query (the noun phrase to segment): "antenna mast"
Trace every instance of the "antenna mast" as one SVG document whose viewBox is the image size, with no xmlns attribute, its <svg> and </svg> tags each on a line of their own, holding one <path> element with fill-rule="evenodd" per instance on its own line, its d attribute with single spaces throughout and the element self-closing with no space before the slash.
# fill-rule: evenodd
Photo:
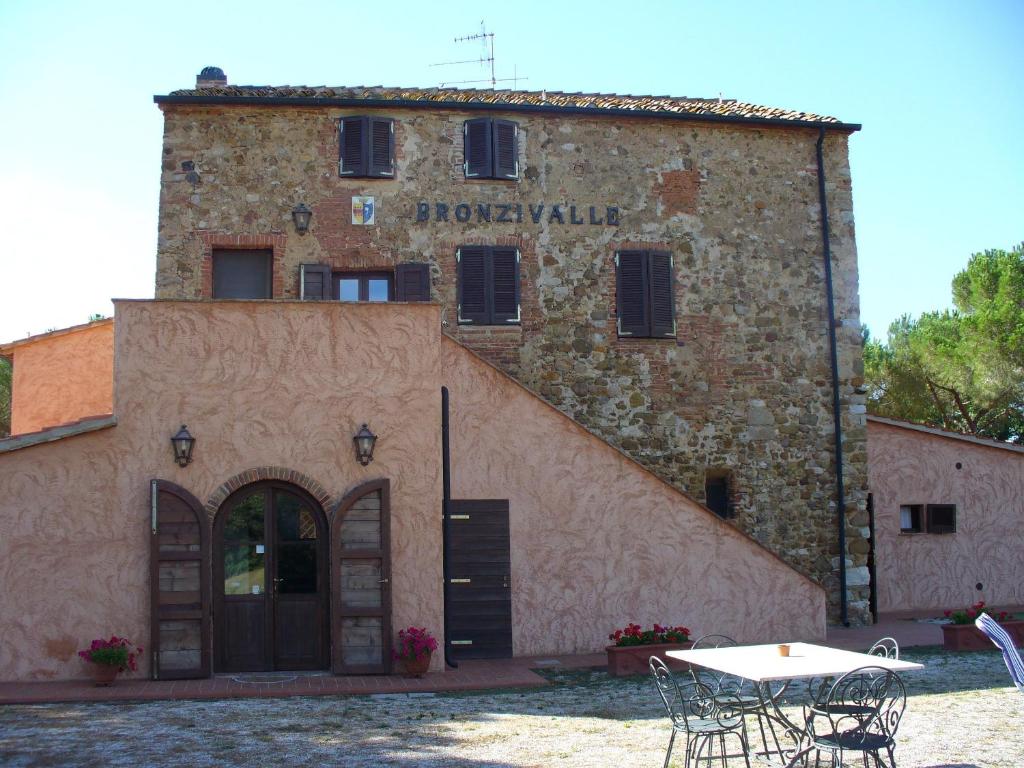
<svg viewBox="0 0 1024 768">
<path fill-rule="evenodd" d="M 486 31 L 485 22 L 481 20 L 479 33 L 454 38 L 455 43 L 481 41 L 481 56 L 477 59 L 452 61 L 430 64 L 431 67 L 471 64 L 489 65 L 490 71 L 490 80 L 468 80 L 441 82 L 440 87 L 451 85 L 482 83 L 490 82 L 491 88 L 495 90 L 497 82 L 513 81 L 515 87 L 519 80 L 524 80 L 529 78 L 517 76 L 517 71 L 513 78 L 496 78 L 495 65 L 494 42 L 495 33 Z"/>
</svg>

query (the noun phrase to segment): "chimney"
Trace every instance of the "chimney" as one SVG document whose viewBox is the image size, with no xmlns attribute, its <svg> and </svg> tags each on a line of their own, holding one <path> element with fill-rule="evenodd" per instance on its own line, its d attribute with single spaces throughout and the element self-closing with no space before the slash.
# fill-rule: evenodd
<svg viewBox="0 0 1024 768">
<path fill-rule="evenodd" d="M 196 79 L 196 89 L 225 87 L 227 84 L 227 80 L 223 70 L 218 67 L 209 66 L 204 67 Z"/>
</svg>

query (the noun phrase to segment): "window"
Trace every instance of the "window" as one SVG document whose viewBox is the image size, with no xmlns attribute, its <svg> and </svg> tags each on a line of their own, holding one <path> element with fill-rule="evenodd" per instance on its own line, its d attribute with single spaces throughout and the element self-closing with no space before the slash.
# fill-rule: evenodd
<svg viewBox="0 0 1024 768">
<path fill-rule="evenodd" d="M 335 273 L 334 278 L 333 297 L 342 301 L 385 302 L 394 300 L 393 283 L 393 276 L 389 273 Z"/>
<path fill-rule="evenodd" d="M 674 267 L 672 254 L 656 251 L 621 251 L 616 254 L 617 301 L 618 335 L 622 337 L 643 337 L 656 338 L 677 336 L 674 315 Z"/>
<path fill-rule="evenodd" d="M 729 501 L 729 479 L 728 474 L 720 471 L 710 471 L 706 472 L 705 489 L 706 505 L 720 517 L 724 519 L 732 516 Z"/>
<path fill-rule="evenodd" d="M 466 178 L 497 179 L 519 179 L 519 170 L 517 141 L 518 137 L 518 125 L 511 121 L 488 118 L 466 120 L 464 127 L 464 172 Z"/>
<path fill-rule="evenodd" d="M 458 322 L 462 324 L 501 325 L 520 322 L 519 250 L 512 247 L 462 246 L 456 253 L 458 268 Z"/>
<path fill-rule="evenodd" d="M 369 178 L 393 178 L 395 174 L 394 163 L 394 120 L 386 118 L 366 117 L 345 117 L 340 120 L 339 133 L 340 153 L 339 176 Z"/>
<path fill-rule="evenodd" d="M 264 250 L 233 251 L 225 250 L 216 250 L 212 255 L 213 287 L 213 299 L 271 299 L 272 252 Z"/>
<path fill-rule="evenodd" d="M 919 504 L 915 505 L 900 505 L 900 529 L 901 533 L 919 533 L 923 531 L 922 524 L 922 505 Z"/>
<path fill-rule="evenodd" d="M 301 264 L 299 274 L 300 298 L 304 300 L 380 301 L 430 301 L 430 264 L 409 262 L 396 265 L 394 273 L 386 271 L 372 272 L 334 272 L 329 264 Z"/>
<path fill-rule="evenodd" d="M 927 516 L 928 532 L 935 534 L 956 533 L 956 505 L 941 505 L 929 504 L 927 507 Z"/>
</svg>

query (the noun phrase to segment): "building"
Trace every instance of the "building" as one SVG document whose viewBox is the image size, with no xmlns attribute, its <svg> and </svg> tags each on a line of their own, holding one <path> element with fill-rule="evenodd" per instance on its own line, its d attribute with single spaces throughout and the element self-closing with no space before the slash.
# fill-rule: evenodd
<svg viewBox="0 0 1024 768">
<path fill-rule="evenodd" d="M 297 667 L 362 671 L 357 647 L 382 664 L 392 626 L 447 623 L 454 653 L 524 654 L 595 650 L 616 624 L 667 619 L 748 639 L 822 635 L 826 617 L 868 620 L 867 481 L 854 236 L 846 138 L 859 127 L 830 118 L 720 100 L 522 92 L 229 86 L 219 70 L 207 69 L 193 89 L 155 98 L 165 115 L 155 301 L 115 304 L 112 415 L 96 420 L 92 404 L 62 409 L 60 426 L 1 443 L 8 575 L 19 596 L 4 615 L 24 633 L 52 624 L 54 656 L 33 669 L 16 659 L 17 631 L 0 656 L 3 677 L 69 676 L 70 615 L 79 627 L 128 621 L 127 635 L 151 621 L 163 670 Z M 451 484 L 453 519 L 487 520 L 474 535 L 452 531 L 447 565 L 462 568 L 488 540 L 491 574 L 444 575 L 439 517 L 446 476 Z M 77 336 L 69 332 L 0 346 L 16 363 L 15 409 L 33 351 Z M 174 558 L 156 550 L 148 612 L 150 511 L 159 525 L 184 525 Z M 197 436 L 193 463 L 170 467 L 168 439 L 182 422 Z M 354 462 L 350 440 L 363 422 L 381 437 L 371 464 Z M 451 473 L 443 471 L 440 425 L 442 386 L 450 397 Z M 101 571 L 118 600 L 99 612 L 83 576 Z M 467 577 L 491 614 L 450 592 Z M 319 586 L 304 598 L 282 596 L 289 579 Z M 39 508 L 64 515 L 60 529 L 40 529 Z M 278 524 L 277 539 L 256 541 L 259 525 Z M 80 591 L 49 598 L 53 578 Z M 94 540 L 99 528 L 119 532 L 109 545 Z M 89 540 L 81 559 L 69 564 L 65 555 Z M 68 507 L 73 484 L 84 496 Z"/>
<path fill-rule="evenodd" d="M 868 422 L 868 450 L 875 537 L 874 553 L 878 610 L 882 612 L 905 611 L 932 611 L 937 617 L 945 610 L 961 609 L 983 599 L 991 606 L 1018 607 L 1024 605 L 1024 568 L 1020 556 L 1024 540 L 1024 447 L 870 415 Z"/>
</svg>

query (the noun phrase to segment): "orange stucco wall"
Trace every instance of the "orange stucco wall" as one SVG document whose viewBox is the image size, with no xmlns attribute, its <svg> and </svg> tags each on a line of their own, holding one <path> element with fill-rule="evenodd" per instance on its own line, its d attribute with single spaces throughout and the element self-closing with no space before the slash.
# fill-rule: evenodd
<svg viewBox="0 0 1024 768">
<path fill-rule="evenodd" d="M 868 420 L 869 477 L 875 512 L 878 606 L 880 611 L 931 610 L 965 607 L 981 598 L 994 605 L 1024 605 L 1024 453 L 884 424 Z M 900 533 L 900 505 L 955 504 L 958 509 L 955 534 Z"/>
<path fill-rule="evenodd" d="M 372 478 L 391 478 L 393 565 L 393 625 L 427 626 L 442 636 L 440 500 L 440 454 L 439 309 L 432 305 L 393 307 L 289 302 L 117 302 L 116 311 L 117 380 L 115 390 L 116 428 L 0 455 L 0 680 L 82 677 L 88 672 L 73 653 L 96 637 L 116 633 L 149 645 L 149 480 L 155 477 L 178 483 L 204 502 L 228 479 L 252 467 L 281 466 L 305 473 L 338 500 L 350 489 Z M 169 438 L 185 422 L 197 440 L 192 465 L 180 469 L 172 460 Z M 373 463 L 364 468 L 354 459 L 352 437 L 364 420 L 379 436 Z"/>
<path fill-rule="evenodd" d="M 19 435 L 93 416 L 112 413 L 112 401 L 114 345 L 113 321 L 103 320 L 57 335 L 47 335 L 15 346 L 10 353 L 13 360 L 11 419 L 11 435 Z"/>
<path fill-rule="evenodd" d="M 446 384 L 451 392 L 454 497 L 510 499 L 514 646 L 515 655 L 600 650 L 609 632 L 631 621 L 684 623 L 696 633 L 723 632 L 743 640 L 822 639 L 825 627 L 824 590 L 699 505 L 649 473 L 443 334 L 437 305 L 385 305 L 306 302 L 249 302 L 117 301 L 114 427 L 0 454 L 0 680 L 78 678 L 88 672 L 74 653 L 96 637 L 117 633 L 149 646 L 149 481 L 155 477 L 181 485 L 205 504 L 229 478 L 258 467 L 283 467 L 309 476 L 335 500 L 371 478 L 391 479 L 393 627 L 427 626 L 442 640 L 440 388 Z M 196 438 L 193 464 L 181 469 L 172 460 L 169 438 L 184 422 Z M 353 457 L 352 436 L 364 421 L 379 435 L 373 463 L 362 468 Z"/>
<path fill-rule="evenodd" d="M 609 632 L 632 621 L 648 626 L 655 621 L 688 626 L 695 634 L 724 633 L 740 641 L 823 640 L 825 631 L 825 596 L 823 590 L 734 528 L 632 461 L 448 338 L 443 343 L 443 371 L 451 402 L 452 493 L 454 498 L 509 498 L 510 504 L 514 646 L 516 655 L 594 651 L 606 646 Z"/>
</svg>

